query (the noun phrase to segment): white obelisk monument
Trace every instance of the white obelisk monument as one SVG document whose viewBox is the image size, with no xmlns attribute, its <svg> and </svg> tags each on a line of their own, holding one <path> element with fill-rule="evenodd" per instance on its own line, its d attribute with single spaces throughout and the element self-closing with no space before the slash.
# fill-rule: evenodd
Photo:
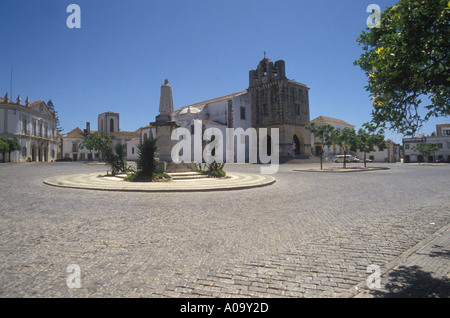
<svg viewBox="0 0 450 318">
<path fill-rule="evenodd" d="M 158 139 L 158 144 L 159 148 L 158 155 L 160 161 L 164 161 L 168 163 L 172 162 L 171 153 L 173 147 L 178 141 L 172 141 L 171 138 L 172 131 L 179 126 L 173 119 L 172 115 L 174 108 L 172 88 L 167 78 L 164 83 L 161 87 L 161 92 L 159 110 L 159 114 L 156 118 L 156 121 L 151 123 L 151 125 L 156 127 L 156 135 Z"/>
</svg>

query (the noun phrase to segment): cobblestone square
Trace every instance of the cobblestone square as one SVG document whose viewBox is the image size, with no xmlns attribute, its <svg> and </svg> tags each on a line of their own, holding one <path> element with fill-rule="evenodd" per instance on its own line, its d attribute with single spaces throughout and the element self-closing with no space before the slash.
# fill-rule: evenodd
<svg viewBox="0 0 450 318">
<path fill-rule="evenodd" d="M 439 235 L 447 233 L 450 222 L 450 165 L 371 164 L 391 168 L 384 170 L 341 174 L 292 171 L 300 165 L 283 164 L 275 175 L 276 183 L 267 187 L 229 191 L 170 193 L 115 192 L 59 188 L 43 184 L 46 177 L 83 173 L 105 173 L 105 166 L 74 163 L 40 163 L 0 164 L 0 297 L 338 297 L 388 297 L 398 295 L 414 296 L 413 292 L 424 285 L 434 297 L 449 297 L 449 239 L 419 249 L 421 242 L 432 242 Z M 416 285 L 401 293 L 402 285 L 395 285 L 395 276 L 389 276 L 400 264 L 399 272 L 416 273 Z M 367 291 L 368 266 L 373 264 L 380 267 L 382 288 Z M 80 288 L 69 288 L 67 266 L 77 264 L 80 270 Z M 259 165 L 229 164 L 224 167 L 228 171 L 259 174 Z M 411 258 L 411 252 L 432 257 L 434 263 L 421 266 L 403 261 Z M 315 168 L 317 164 L 302 165 Z"/>
</svg>

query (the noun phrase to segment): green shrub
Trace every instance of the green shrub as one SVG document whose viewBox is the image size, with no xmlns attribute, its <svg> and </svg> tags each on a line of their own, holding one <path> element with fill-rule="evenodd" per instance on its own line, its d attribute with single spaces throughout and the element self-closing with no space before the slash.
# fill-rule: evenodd
<svg viewBox="0 0 450 318">
<path fill-rule="evenodd" d="M 156 156 L 158 149 L 158 139 L 151 137 L 146 140 L 138 145 L 138 154 L 139 156 L 137 162 L 137 166 L 138 174 L 144 177 L 147 177 L 147 179 L 152 180 L 153 174 L 157 169 L 158 165 L 158 160 Z"/>
<path fill-rule="evenodd" d="M 105 148 L 103 152 L 105 160 L 106 163 L 111 167 L 111 171 L 112 175 L 114 175 L 122 173 L 126 173 L 126 150 L 125 146 L 121 144 L 117 144 L 115 147 L 115 153 L 113 153 L 112 149 L 109 147 Z"/>
<path fill-rule="evenodd" d="M 226 176 L 226 172 L 223 169 L 225 163 L 218 163 L 214 161 L 215 162 L 209 163 L 201 164 L 199 164 L 195 163 L 195 171 L 211 177 L 222 178 Z"/>
</svg>

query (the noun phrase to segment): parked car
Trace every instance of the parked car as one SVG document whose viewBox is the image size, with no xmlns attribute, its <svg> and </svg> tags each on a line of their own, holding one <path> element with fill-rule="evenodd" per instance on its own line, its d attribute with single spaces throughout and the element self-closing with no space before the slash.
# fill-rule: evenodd
<svg viewBox="0 0 450 318">
<path fill-rule="evenodd" d="M 371 162 L 374 161 L 368 158 L 366 158 L 366 162 Z M 364 158 L 358 158 L 359 160 L 359 162 L 364 162 Z"/>
<path fill-rule="evenodd" d="M 346 155 L 345 158 L 346 162 L 360 162 L 360 159 L 351 155 Z M 343 163 L 344 161 L 344 155 L 336 155 L 334 158 L 333 162 L 339 163 Z"/>
</svg>

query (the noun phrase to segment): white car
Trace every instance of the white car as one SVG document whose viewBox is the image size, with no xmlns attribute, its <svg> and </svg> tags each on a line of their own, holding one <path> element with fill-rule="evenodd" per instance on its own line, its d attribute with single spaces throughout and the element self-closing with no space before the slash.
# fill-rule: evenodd
<svg viewBox="0 0 450 318">
<path fill-rule="evenodd" d="M 349 163 L 352 162 L 360 162 L 360 159 L 351 155 L 346 155 L 345 157 L 345 161 Z M 343 163 L 344 161 L 344 155 L 336 155 L 334 158 L 333 162 L 338 163 Z"/>
</svg>

